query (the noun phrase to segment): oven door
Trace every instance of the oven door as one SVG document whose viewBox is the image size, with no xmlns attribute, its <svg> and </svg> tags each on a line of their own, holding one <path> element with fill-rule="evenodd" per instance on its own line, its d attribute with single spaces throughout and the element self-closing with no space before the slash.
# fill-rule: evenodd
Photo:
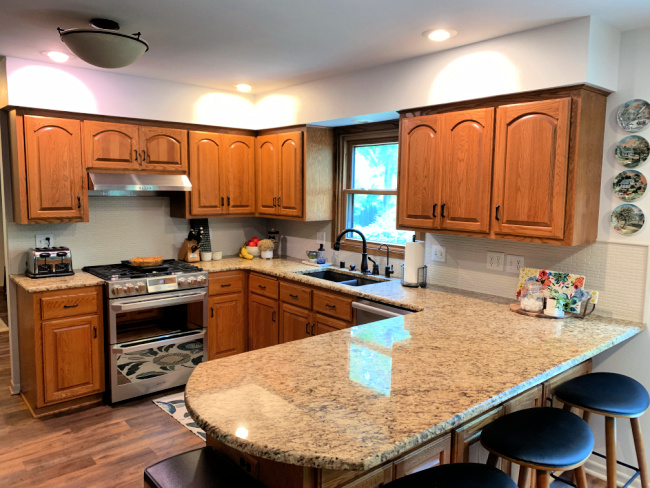
<svg viewBox="0 0 650 488">
<path fill-rule="evenodd" d="M 203 290 L 184 290 L 152 296 L 135 297 L 113 300 L 109 303 L 109 346 L 108 357 L 110 401 L 112 403 L 174 387 L 184 385 L 195 367 L 207 357 L 207 342 L 205 336 L 207 321 L 207 292 Z"/>
</svg>

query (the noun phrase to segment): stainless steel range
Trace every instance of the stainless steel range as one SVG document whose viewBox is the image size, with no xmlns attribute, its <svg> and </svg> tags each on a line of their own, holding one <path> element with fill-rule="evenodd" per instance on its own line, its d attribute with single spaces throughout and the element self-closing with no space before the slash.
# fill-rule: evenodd
<svg viewBox="0 0 650 488">
<path fill-rule="evenodd" d="M 208 274 L 198 267 L 187 263 L 169 259 L 158 266 L 148 267 L 137 267 L 124 260 L 121 264 L 83 267 L 84 271 L 106 280 L 105 291 L 105 310 L 107 337 L 107 400 L 112 403 L 185 384 L 193 369 L 207 357 L 207 343 L 205 337 L 208 320 L 207 290 Z"/>
</svg>

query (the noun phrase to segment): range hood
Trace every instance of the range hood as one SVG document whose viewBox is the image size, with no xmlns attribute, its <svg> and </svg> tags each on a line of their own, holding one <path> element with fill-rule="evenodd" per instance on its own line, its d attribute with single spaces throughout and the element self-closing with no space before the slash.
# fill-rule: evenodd
<svg viewBox="0 0 650 488">
<path fill-rule="evenodd" d="M 192 185 L 186 175 L 142 174 L 124 173 L 89 173 L 89 195 L 102 196 L 134 196 L 140 194 L 149 195 L 161 192 L 178 191 L 192 191 Z"/>
</svg>

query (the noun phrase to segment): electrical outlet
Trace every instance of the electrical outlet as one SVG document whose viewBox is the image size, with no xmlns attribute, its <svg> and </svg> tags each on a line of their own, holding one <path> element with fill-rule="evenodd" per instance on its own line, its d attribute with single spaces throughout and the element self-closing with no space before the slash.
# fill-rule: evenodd
<svg viewBox="0 0 650 488">
<path fill-rule="evenodd" d="M 436 245 L 432 246 L 432 260 L 435 262 L 442 262 L 442 263 L 446 262 L 446 247 L 444 246 L 434 246 Z"/>
<path fill-rule="evenodd" d="M 500 252 L 495 252 L 487 251 L 487 259 L 486 268 L 490 270 L 497 271 L 504 271 L 504 265 L 505 257 L 504 253 Z"/>
<path fill-rule="evenodd" d="M 39 234 L 35 235 L 35 247 L 38 248 L 45 248 L 52 247 L 54 246 L 53 235 L 49 234 L 45 235 L 37 235 Z"/>
<path fill-rule="evenodd" d="M 524 267 L 524 256 L 508 255 L 506 257 L 506 272 L 519 274 L 520 270 Z"/>
</svg>

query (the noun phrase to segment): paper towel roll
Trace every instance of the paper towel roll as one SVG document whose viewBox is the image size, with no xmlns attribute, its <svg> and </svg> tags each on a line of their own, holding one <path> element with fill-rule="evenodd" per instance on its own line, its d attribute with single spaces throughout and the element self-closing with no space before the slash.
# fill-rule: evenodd
<svg viewBox="0 0 650 488">
<path fill-rule="evenodd" d="M 425 266 L 425 249 L 424 242 L 418 241 L 405 243 L 404 275 L 404 281 L 407 283 L 414 284 L 419 283 L 418 274 L 418 268 Z"/>
</svg>

